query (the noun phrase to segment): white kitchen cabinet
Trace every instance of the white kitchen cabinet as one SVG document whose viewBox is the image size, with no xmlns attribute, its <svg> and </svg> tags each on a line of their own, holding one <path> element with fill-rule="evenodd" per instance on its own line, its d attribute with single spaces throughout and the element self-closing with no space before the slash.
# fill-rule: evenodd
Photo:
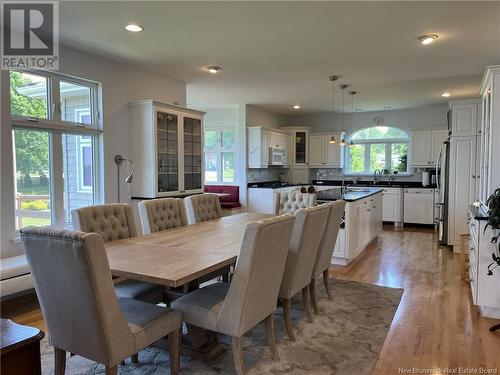
<svg viewBox="0 0 500 375">
<path fill-rule="evenodd" d="M 424 168 L 431 168 L 435 166 L 441 147 L 444 141 L 448 136 L 448 129 L 434 129 L 432 130 L 421 130 L 412 132 L 411 141 L 411 164 L 413 167 Z"/>
<path fill-rule="evenodd" d="M 290 152 L 289 163 L 292 168 L 308 168 L 309 158 L 309 127 L 282 127 L 279 129 L 290 134 Z"/>
<path fill-rule="evenodd" d="M 342 150 L 338 143 L 341 138 L 342 133 L 335 133 L 331 134 L 311 134 L 309 138 L 309 167 L 317 167 L 342 168 Z M 332 144 L 330 140 L 332 136 L 336 138 L 336 143 Z"/>
<path fill-rule="evenodd" d="M 131 138 L 133 142 L 131 157 L 135 166 L 134 178 L 131 183 L 131 193 L 134 198 L 153 198 L 184 194 L 199 193 L 203 192 L 203 117 L 205 113 L 191 109 L 150 100 L 130 103 L 131 119 Z"/>
<path fill-rule="evenodd" d="M 467 232 L 467 226 L 466 219 L 469 207 L 474 201 L 475 193 L 475 178 L 474 180 L 476 164 L 475 162 L 476 154 L 476 137 L 452 137 L 450 144 L 449 179 L 448 212 L 448 245 L 454 246 L 454 251 L 459 252 L 460 234 Z"/>
<path fill-rule="evenodd" d="M 383 200 L 382 193 L 378 193 L 353 202 L 347 202 L 345 210 L 345 231 L 343 234 L 345 243 L 343 252 L 339 249 L 333 253 L 332 264 L 346 265 L 356 258 L 378 234 L 382 228 L 382 220 Z"/>
<path fill-rule="evenodd" d="M 345 257 L 345 229 L 340 227 L 339 232 L 337 238 L 332 256 L 332 264 L 334 264 L 334 258 L 336 258 L 341 257 L 341 258 Z"/>
<path fill-rule="evenodd" d="M 493 193 L 496 188 L 500 187 L 500 169 L 498 165 L 500 158 L 500 127 L 500 65 L 487 67 L 480 89 L 482 99 L 480 116 L 481 120 L 481 128 L 478 155 L 480 155 L 480 167 L 477 173 L 479 176 L 479 194 L 476 194 L 481 202 L 485 203 L 487 198 Z"/>
<path fill-rule="evenodd" d="M 478 125 L 478 114 L 479 102 L 477 101 L 472 102 L 454 101 L 450 101 L 452 121 L 452 125 L 451 134 L 453 137 L 460 136 L 475 136 L 479 130 Z"/>
<path fill-rule="evenodd" d="M 382 215 L 383 221 L 392 222 L 396 225 L 403 222 L 403 188 L 384 188 L 383 195 L 383 204 Z"/>
<path fill-rule="evenodd" d="M 289 156 L 289 140 L 290 136 L 288 134 L 276 131 L 272 129 L 258 126 L 259 127 L 247 127 L 248 151 L 248 168 L 268 168 L 270 163 L 269 161 L 270 151 L 271 148 L 275 148 L 287 151 L 287 159 Z"/>
</svg>

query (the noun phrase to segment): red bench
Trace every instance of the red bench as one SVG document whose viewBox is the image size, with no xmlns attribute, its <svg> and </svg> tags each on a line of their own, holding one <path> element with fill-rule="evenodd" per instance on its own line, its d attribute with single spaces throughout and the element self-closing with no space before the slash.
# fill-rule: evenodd
<svg viewBox="0 0 500 375">
<path fill-rule="evenodd" d="M 204 192 L 220 194 L 219 199 L 221 203 L 221 207 L 224 209 L 232 209 L 241 207 L 239 200 L 239 186 L 221 185 L 204 185 Z"/>
</svg>

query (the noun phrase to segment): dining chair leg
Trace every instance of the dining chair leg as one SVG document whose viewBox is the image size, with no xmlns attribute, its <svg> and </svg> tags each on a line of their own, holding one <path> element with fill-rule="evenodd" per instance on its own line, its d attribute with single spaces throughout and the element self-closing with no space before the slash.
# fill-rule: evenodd
<svg viewBox="0 0 500 375">
<path fill-rule="evenodd" d="M 329 300 L 332 300 L 333 298 L 330 288 L 329 276 L 329 272 L 328 269 L 324 271 L 323 272 L 323 278 L 326 291 L 327 295 Z"/>
<path fill-rule="evenodd" d="M 180 365 L 180 341 L 181 343 L 180 329 L 173 330 L 168 336 L 169 351 L 170 359 L 170 369 L 171 375 L 176 375 L 179 373 Z"/>
<path fill-rule="evenodd" d="M 302 295 L 304 307 L 307 317 L 309 322 L 313 322 L 313 318 L 311 310 L 311 305 L 309 291 L 309 285 L 308 285 L 302 289 Z"/>
<path fill-rule="evenodd" d="M 315 279 L 313 278 L 312 277 L 311 282 L 309 285 L 309 289 L 311 301 L 312 306 L 315 314 L 319 314 L 316 297 L 316 288 Z"/>
<path fill-rule="evenodd" d="M 283 305 L 283 309 L 285 325 L 289 338 L 291 341 L 295 341 L 295 337 L 293 329 L 291 314 L 291 299 L 285 298 L 282 299 Z"/>
<path fill-rule="evenodd" d="M 279 355 L 277 348 L 274 329 L 274 325 L 273 314 L 270 314 L 265 320 L 265 326 L 267 333 L 268 344 L 271 354 L 271 356 L 274 361 L 278 361 L 280 360 Z"/>
<path fill-rule="evenodd" d="M 66 360 L 66 351 L 63 350 L 56 347 L 54 347 L 55 365 L 54 374 L 57 375 L 63 375 L 65 374 Z"/>
<path fill-rule="evenodd" d="M 118 371 L 117 372 L 117 367 L 116 365 L 112 367 L 106 367 L 105 370 L 105 374 L 108 375 L 117 375 Z"/>
<path fill-rule="evenodd" d="M 134 363 L 138 363 L 139 361 L 139 354 L 137 353 L 131 356 L 131 362 Z"/>
<path fill-rule="evenodd" d="M 242 337 L 234 337 L 233 335 L 232 340 L 232 350 L 234 359 L 234 363 L 236 372 L 237 375 L 244 375 L 245 371 L 244 365 L 244 361 L 242 345 Z"/>
</svg>

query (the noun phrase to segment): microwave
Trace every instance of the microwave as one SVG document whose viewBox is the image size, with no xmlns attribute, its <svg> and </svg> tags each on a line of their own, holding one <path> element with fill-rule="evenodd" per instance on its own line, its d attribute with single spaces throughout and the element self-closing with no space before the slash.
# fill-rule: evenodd
<svg viewBox="0 0 500 375">
<path fill-rule="evenodd" d="M 270 152 L 269 163 L 271 165 L 287 165 L 287 151 L 282 149 L 270 148 Z"/>
</svg>

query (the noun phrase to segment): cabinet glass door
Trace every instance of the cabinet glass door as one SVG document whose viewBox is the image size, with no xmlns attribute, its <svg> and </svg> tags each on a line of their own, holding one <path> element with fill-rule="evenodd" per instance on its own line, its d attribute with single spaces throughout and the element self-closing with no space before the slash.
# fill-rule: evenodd
<svg viewBox="0 0 500 375">
<path fill-rule="evenodd" d="M 202 188 L 202 172 L 201 137 L 201 120 L 196 118 L 184 117 L 183 119 L 184 135 L 184 190 L 194 190 Z"/>
<path fill-rule="evenodd" d="M 157 127 L 157 163 L 158 185 L 158 193 L 169 192 L 174 192 L 179 191 L 178 170 L 179 172 L 178 159 L 178 115 L 160 111 L 157 111 L 156 115 Z"/>
<path fill-rule="evenodd" d="M 308 133 L 299 131 L 295 133 L 295 164 L 306 164 L 306 151 L 307 153 L 306 146 L 307 134 Z"/>
</svg>

